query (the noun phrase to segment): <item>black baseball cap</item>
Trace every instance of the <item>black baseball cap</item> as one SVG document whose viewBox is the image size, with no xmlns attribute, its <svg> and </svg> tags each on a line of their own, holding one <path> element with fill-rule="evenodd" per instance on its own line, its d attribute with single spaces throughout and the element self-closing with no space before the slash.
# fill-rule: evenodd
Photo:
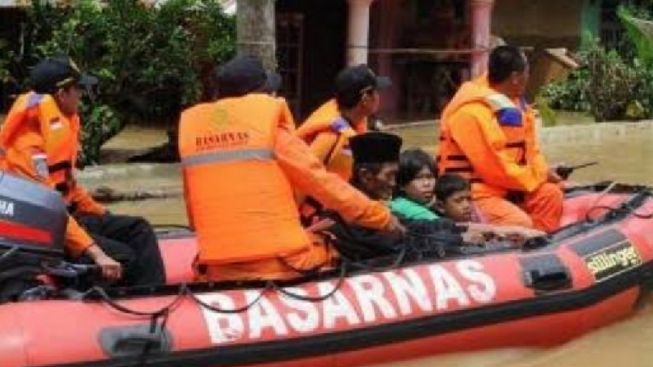
<svg viewBox="0 0 653 367">
<path fill-rule="evenodd" d="M 374 90 L 382 90 L 392 85 L 391 81 L 388 77 L 378 76 L 365 64 L 349 67 L 341 71 L 337 76 L 335 82 L 335 96 L 339 106 L 347 108 L 354 107 L 360 100 L 365 93 Z"/>
<path fill-rule="evenodd" d="M 281 86 L 281 76 L 274 72 L 267 73 L 260 59 L 251 55 L 241 55 L 232 59 L 218 68 L 216 74 L 216 80 L 218 84 L 218 95 L 220 98 L 241 96 L 249 93 L 256 92 L 272 93 L 278 91 Z"/>
<path fill-rule="evenodd" d="M 70 57 L 63 56 L 44 59 L 32 68 L 30 75 L 30 83 L 32 90 L 40 94 L 50 94 L 55 92 L 59 89 L 75 84 L 86 87 L 89 87 L 97 84 L 98 80 L 96 77 L 81 73 L 80 70 Z"/>
<path fill-rule="evenodd" d="M 353 159 L 356 164 L 367 163 L 376 163 L 399 162 L 400 151 L 402 143 L 402 139 L 397 135 L 381 132 L 367 132 L 369 133 L 360 134 L 350 138 L 349 143 L 352 151 Z"/>
</svg>

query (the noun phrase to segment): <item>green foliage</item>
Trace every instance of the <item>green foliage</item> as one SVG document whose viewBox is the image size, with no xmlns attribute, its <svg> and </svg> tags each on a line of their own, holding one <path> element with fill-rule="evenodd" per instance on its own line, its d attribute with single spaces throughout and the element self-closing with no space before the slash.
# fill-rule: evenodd
<svg viewBox="0 0 653 367">
<path fill-rule="evenodd" d="M 588 51 L 584 58 L 590 75 L 587 92 L 592 114 L 597 121 L 607 121 L 625 118 L 628 105 L 638 100 L 638 90 L 640 86 L 639 71 L 626 63 L 615 50 L 608 51 L 596 42 Z"/>
<path fill-rule="evenodd" d="M 86 163 L 95 161 L 99 157 L 102 144 L 106 141 L 106 136 L 112 136 L 118 133 L 122 127 L 121 120 L 113 108 L 105 104 L 94 104 L 90 107 L 87 103 L 80 106 L 80 114 L 85 117 L 84 126 L 81 136 L 82 144 L 83 148 L 79 158 L 80 162 Z"/>
<path fill-rule="evenodd" d="M 606 50 L 596 38 L 583 43 L 585 47 L 580 53 L 581 68 L 573 72 L 567 80 L 553 83 L 544 87 L 542 95 L 553 108 L 577 111 L 589 111 L 597 121 L 628 119 L 633 120 L 653 117 L 653 42 L 652 1 L 625 2 L 618 9 L 617 13 L 625 31 L 625 36 L 615 50 Z"/>
<path fill-rule="evenodd" d="M 653 66 L 653 22 L 644 18 L 647 14 L 642 14 L 642 11 L 638 11 L 631 7 L 619 6 L 617 13 L 628 35 L 628 39 L 633 46 L 636 52 L 636 56 L 640 61 L 649 66 Z"/>
<path fill-rule="evenodd" d="M 588 70 L 584 68 L 573 72 L 569 75 L 568 79 L 553 82 L 544 86 L 540 92 L 540 98 L 548 104 L 552 109 L 572 111 L 589 112 L 591 106 L 587 95 L 588 87 Z"/>
<path fill-rule="evenodd" d="M 579 54 L 581 67 L 571 73 L 567 80 L 552 83 L 544 87 L 541 93 L 543 97 L 552 108 L 573 111 L 590 112 L 597 121 L 602 121 L 649 118 L 653 117 L 653 70 L 637 58 L 630 60 L 624 58 L 615 50 L 606 50 L 596 38 L 587 42 L 585 47 Z"/>
<path fill-rule="evenodd" d="M 33 6 L 28 8 L 28 21 L 18 25 L 21 29 L 21 36 L 17 44 L 13 45 L 6 40 L 0 38 L 0 42 L 5 46 L 0 47 L 0 62 L 6 71 L 5 76 L 0 82 L 16 85 L 21 89 L 27 85 L 27 80 L 29 73 L 29 68 L 38 62 L 42 55 L 37 51 L 38 47 L 49 40 L 53 32 L 55 25 L 60 24 L 63 22 L 67 14 L 66 8 L 55 8 L 51 1 L 39 1 L 33 0 Z"/>
<path fill-rule="evenodd" d="M 571 72 L 566 79 L 552 82 L 542 87 L 538 95 L 539 99 L 538 105 L 544 104 L 555 110 L 561 110 L 581 112 L 588 112 L 592 109 L 588 95 L 590 74 L 589 70 L 586 66 L 586 62 L 588 55 L 590 49 L 596 45 L 596 40 L 589 34 L 585 34 L 583 43 L 584 47 L 578 56 L 581 67 Z"/>
<path fill-rule="evenodd" d="M 71 1 L 69 6 L 54 8 L 47 2 L 35 0 L 28 13 L 24 43 L 30 45 L 22 54 L 14 53 L 4 59 L 13 64 L 17 80 L 23 80 L 28 66 L 45 56 L 69 54 L 83 70 L 99 77 L 100 81 L 94 103 L 82 108 L 84 157 L 87 162 L 97 162 L 100 146 L 130 121 L 176 124 L 181 109 L 201 100 L 210 87 L 206 75 L 209 70 L 235 53 L 235 19 L 224 14 L 218 0 L 169 0 L 156 7 L 147 7 L 137 0 L 112 0 L 101 5 L 95 0 Z M 0 76 L 2 76 L 3 57 L 0 55 Z"/>
<path fill-rule="evenodd" d="M 542 119 L 543 125 L 547 127 L 550 126 L 554 126 L 558 123 L 556 114 L 552 107 L 549 104 L 548 99 L 541 94 L 538 94 L 535 98 L 535 103 Z"/>
</svg>

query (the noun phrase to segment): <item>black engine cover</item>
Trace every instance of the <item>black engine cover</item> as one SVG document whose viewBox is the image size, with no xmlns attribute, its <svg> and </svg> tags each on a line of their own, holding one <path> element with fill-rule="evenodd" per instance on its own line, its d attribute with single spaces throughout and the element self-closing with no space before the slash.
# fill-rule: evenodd
<svg viewBox="0 0 653 367">
<path fill-rule="evenodd" d="M 30 253 L 35 255 L 49 257 L 60 258 L 64 256 L 64 238 L 68 217 L 66 207 L 59 193 L 33 181 L 17 177 L 4 171 L 0 171 L 0 254 L 16 247 L 22 253 Z"/>
</svg>

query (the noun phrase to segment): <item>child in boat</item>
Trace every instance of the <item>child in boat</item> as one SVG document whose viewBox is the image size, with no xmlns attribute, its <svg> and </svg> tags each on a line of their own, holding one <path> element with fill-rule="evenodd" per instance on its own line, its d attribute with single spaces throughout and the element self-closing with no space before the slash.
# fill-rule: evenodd
<svg viewBox="0 0 653 367">
<path fill-rule="evenodd" d="M 436 199 L 435 202 L 436 211 L 444 217 L 448 218 L 456 222 L 463 223 L 474 222 L 478 223 L 482 221 L 476 210 L 474 210 L 471 194 L 471 186 L 468 180 L 459 175 L 451 173 L 447 173 L 439 177 L 434 190 Z"/>
<path fill-rule="evenodd" d="M 392 212 L 405 221 L 424 220 L 435 221 L 441 218 L 445 218 L 459 224 L 462 230 L 466 241 L 474 243 L 482 242 L 487 238 L 507 237 L 521 239 L 542 234 L 515 226 L 499 226 L 484 224 L 479 213 L 475 209 L 471 200 L 470 183 L 461 176 L 454 174 L 446 174 L 436 180 L 437 169 L 430 155 L 420 149 L 411 149 L 403 152 L 400 157 L 396 194 L 390 205 Z"/>
<path fill-rule="evenodd" d="M 462 176 L 452 173 L 446 173 L 438 178 L 435 187 L 435 205 L 437 213 L 442 217 L 467 226 L 468 230 L 480 234 L 484 240 L 497 238 L 506 239 L 516 243 L 521 243 L 526 239 L 535 236 L 543 235 L 546 233 L 540 231 L 518 226 L 503 226 L 488 224 L 484 221 L 481 214 L 474 206 L 472 199 L 470 182 Z"/>
<path fill-rule="evenodd" d="M 434 189 L 436 182 L 436 170 L 434 162 L 429 154 L 420 149 L 409 149 L 400 154 L 399 169 L 396 180 L 397 188 L 395 195 L 389 206 L 393 213 L 408 220 L 435 220 L 439 218 L 432 208 L 435 206 L 435 193 Z"/>
</svg>

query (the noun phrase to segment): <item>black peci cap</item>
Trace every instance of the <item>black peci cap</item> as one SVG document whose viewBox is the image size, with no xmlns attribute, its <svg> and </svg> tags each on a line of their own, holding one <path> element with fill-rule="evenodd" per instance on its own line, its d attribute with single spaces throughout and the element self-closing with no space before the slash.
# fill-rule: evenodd
<svg viewBox="0 0 653 367">
<path fill-rule="evenodd" d="M 75 84 L 87 87 L 93 86 L 98 83 L 98 78 L 88 75 L 82 74 L 76 64 L 67 56 L 48 58 L 43 60 L 33 67 L 30 73 L 30 84 L 33 91 L 40 94 L 50 94 L 55 92 L 59 89 Z"/>
<path fill-rule="evenodd" d="M 402 139 L 396 135 L 380 132 L 370 132 L 357 135 L 349 139 L 349 141 L 355 164 L 368 163 L 375 163 L 398 162 L 402 143 Z"/>
<path fill-rule="evenodd" d="M 281 86 L 281 76 L 275 72 L 267 73 L 261 61 L 257 57 L 249 55 L 237 56 L 221 66 L 217 69 L 216 78 L 218 85 L 218 95 L 220 98 L 231 97 L 238 97 L 249 93 L 256 92 L 272 93 L 278 91 Z"/>
<path fill-rule="evenodd" d="M 341 71 L 337 76 L 335 82 L 335 96 L 338 103 L 341 107 L 350 108 L 355 106 L 360 100 L 365 92 L 373 90 L 382 90 L 392 85 L 391 81 L 388 77 L 378 76 L 365 64 L 349 67 Z"/>
</svg>

